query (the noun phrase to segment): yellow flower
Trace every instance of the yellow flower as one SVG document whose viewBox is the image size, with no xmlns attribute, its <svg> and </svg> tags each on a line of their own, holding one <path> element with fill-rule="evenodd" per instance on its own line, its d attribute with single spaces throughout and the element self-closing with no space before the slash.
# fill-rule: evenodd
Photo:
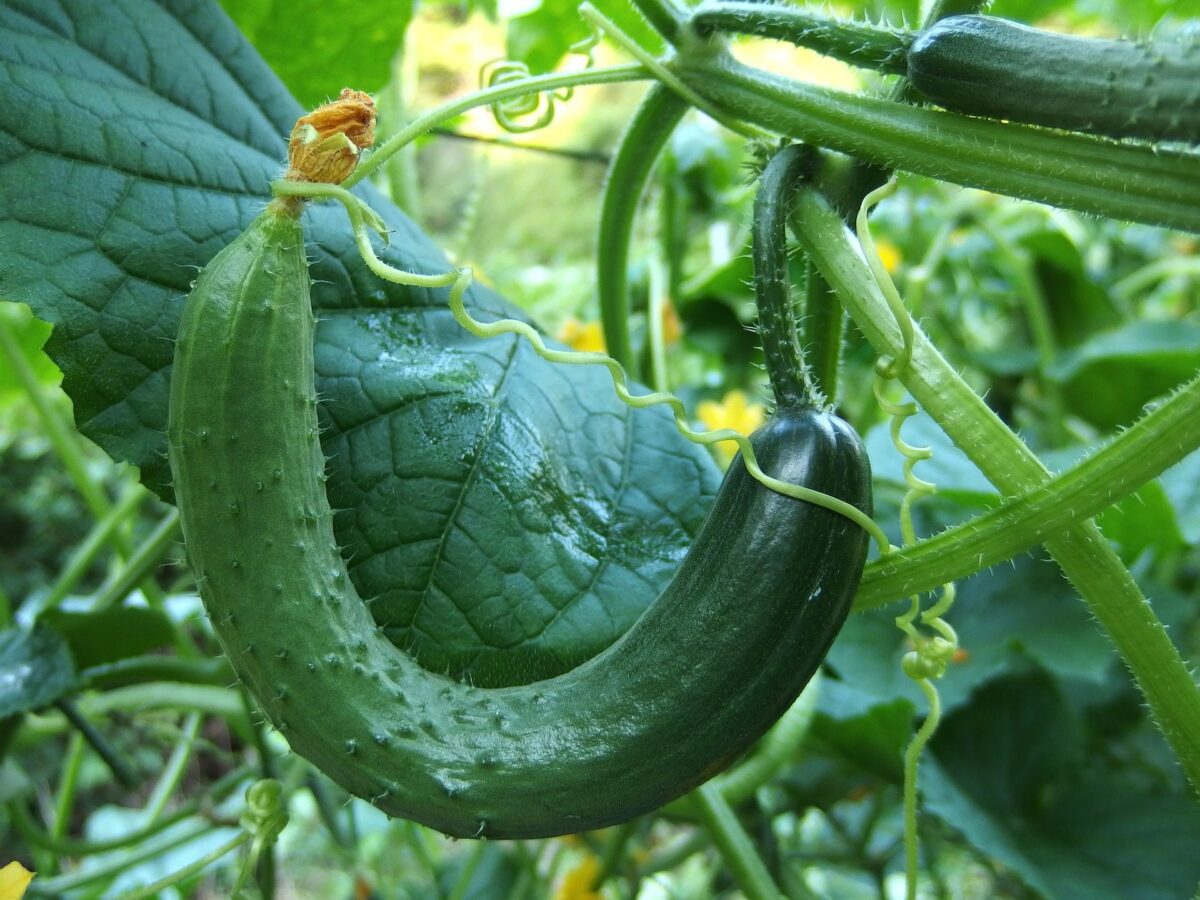
<svg viewBox="0 0 1200 900">
<path fill-rule="evenodd" d="M 748 436 L 765 422 L 765 409 L 761 404 L 749 402 L 745 392 L 737 389 L 727 392 L 721 402 L 703 401 L 697 405 L 697 417 L 711 431 L 728 428 Z M 714 446 L 715 451 L 722 464 L 727 466 L 736 452 L 736 445 L 731 442 L 722 442 Z"/>
<path fill-rule="evenodd" d="M 29 884 L 35 875 L 23 867 L 19 862 L 14 861 L 0 868 L 0 900 L 20 900 L 24 895 Z"/>
<path fill-rule="evenodd" d="M 665 345 L 670 345 L 678 341 L 682 335 L 682 322 L 672 303 L 668 299 L 662 306 L 662 329 L 663 341 Z"/>
<path fill-rule="evenodd" d="M 602 330 L 599 322 L 590 322 L 584 323 L 569 317 L 559 330 L 557 337 L 560 341 L 578 351 L 589 352 L 605 352 L 605 344 Z"/>
<path fill-rule="evenodd" d="M 599 870 L 599 861 L 595 856 L 589 854 L 574 868 L 565 875 L 554 895 L 555 900 L 602 900 L 602 895 L 592 888 Z"/>
<path fill-rule="evenodd" d="M 876 241 L 876 249 L 886 271 L 890 274 L 894 273 L 897 269 L 902 259 L 901 251 L 891 242 L 885 239 Z"/>
</svg>

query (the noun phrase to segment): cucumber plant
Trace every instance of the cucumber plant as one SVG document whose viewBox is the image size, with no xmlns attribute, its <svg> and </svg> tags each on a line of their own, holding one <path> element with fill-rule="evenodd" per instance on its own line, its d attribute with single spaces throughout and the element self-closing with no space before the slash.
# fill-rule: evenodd
<svg viewBox="0 0 1200 900">
<path fill-rule="evenodd" d="M 677 797 L 728 766 L 787 709 L 814 673 L 848 613 L 866 557 L 867 531 L 839 511 L 784 495 L 761 483 L 739 462 L 730 469 L 699 535 L 669 585 L 628 632 L 604 652 L 561 676 L 509 688 L 481 689 L 426 670 L 382 636 L 352 584 L 334 537 L 318 431 L 312 348 L 314 323 L 298 201 L 279 198 L 204 269 L 187 301 L 176 347 L 169 412 L 169 455 L 187 548 L 207 610 L 232 665 L 292 747 L 348 789 L 384 810 L 462 837 L 533 837 L 588 830 L 632 818 Z M 802 360 L 772 369 L 782 406 L 751 440 L 757 468 L 871 514 L 870 471 L 863 445 L 849 425 L 819 409 L 801 380 Z M 762 326 L 771 347 L 794 341 L 791 318 L 773 317 L 765 306 Z M 775 203 L 771 228 L 781 239 L 783 216 Z M 349 152 L 333 138 L 322 137 L 339 157 Z M 787 285 L 771 280 L 774 305 Z"/>
<path fill-rule="evenodd" d="M 509 688 L 478 689 L 425 670 L 384 640 L 350 583 L 330 525 L 312 377 L 312 324 L 297 195 L 348 201 L 353 231 L 370 267 L 370 215 L 360 203 L 304 184 L 275 192 L 281 198 L 204 271 L 186 308 L 170 424 L 170 448 L 190 549 L 218 635 L 240 675 L 296 749 L 387 811 L 428 821 L 456 834 L 542 834 L 616 821 L 700 781 L 747 745 L 802 680 L 775 652 L 782 633 L 808 664 L 820 656 L 821 628 L 836 628 L 852 591 L 820 556 L 803 556 L 800 538 L 851 559 L 865 541 L 863 523 L 786 490 L 804 486 L 839 497 L 863 516 L 863 495 L 835 482 L 865 463 L 846 429 L 815 402 L 803 378 L 786 281 L 779 224 L 789 213 L 810 267 L 832 286 L 877 354 L 908 361 L 888 370 L 1009 499 L 995 511 L 873 564 L 877 576 L 859 607 L 963 577 L 1043 540 L 1111 637 L 1188 776 L 1200 782 L 1200 726 L 1194 682 L 1151 607 L 1098 530 L 1085 520 L 1196 446 L 1196 383 L 1151 413 L 1112 448 L 1054 480 L 923 335 L 886 303 L 844 225 L 846 209 L 821 197 L 831 159 L 822 152 L 788 150 L 763 178 L 783 193 L 766 194 L 754 251 L 765 348 L 778 410 L 729 475 L 713 515 L 674 581 L 639 624 L 608 651 L 558 678 Z M 487 98 L 619 80 L 658 78 L 672 109 L 701 104 L 743 132 L 784 133 L 886 165 L 1111 215 L 1195 229 L 1195 152 L 1189 148 L 1126 144 L 811 88 L 730 62 L 718 40 L 705 37 L 665 4 L 639 0 L 677 50 L 670 60 L 510 80 L 485 90 Z M 609 365 L 613 360 L 552 349 L 518 323 L 476 321 L 461 303 L 466 272 L 422 277 L 434 304 L 448 287 L 450 310 L 473 335 L 523 333 L 548 360 Z M 0 273 L 5 294 L 20 297 L 33 223 L 51 203 L 4 191 L 5 225 L 27 255 Z M 758 610 L 778 627 L 743 616 L 746 598 L 786 583 L 783 575 L 839 594 L 818 613 L 784 609 L 778 595 Z M 605 224 L 611 258 L 622 257 L 635 204 L 615 204 Z M 714 815 L 706 822 L 739 878 L 736 843 Z M 33 128 L 18 140 L 38 150 L 19 157 L 20 166 L 40 167 L 49 153 Z M 0 84 L 9 130 L 24 87 L 30 79 Z M 138 263 L 121 243 L 126 230 L 102 226 L 103 251 Z M 861 59 L 899 70 L 903 61 L 883 40 Z M 609 371 L 632 405 L 671 401 L 630 392 L 618 367 Z M 88 136 L 87 122 L 63 109 L 63 135 Z M 604 290 L 606 321 L 621 323 L 620 291 Z M 308 767 L 295 758 L 284 781 L 285 797 Z M 27 15 L 21 21 L 41 42 L 59 40 Z M 665 641 L 651 627 L 669 619 L 685 628 Z M 643 148 L 661 145 L 664 132 L 640 131 Z M 800 167 L 812 177 L 786 207 Z M 915 842 L 910 842 L 910 892 L 915 892 Z M 344 167 L 359 155 L 343 143 L 338 150 Z M 85 230 L 103 219 L 87 214 L 71 226 Z M 772 651 L 762 659 L 748 650 L 754 638 Z M 644 182 L 645 166 L 629 165 L 625 176 Z M 188 143 L 192 159 L 216 145 Z M 820 620 L 812 631 L 799 627 L 806 613 Z M 360 174 L 387 158 L 379 153 L 358 168 Z M 746 596 L 725 594 L 724 576 Z M 94 149 L 73 144 L 63 159 Z M 797 540 L 768 540 L 759 528 Z M 44 280 L 71 277 L 62 266 Z M 254 181 L 235 170 L 238 188 Z"/>
</svg>

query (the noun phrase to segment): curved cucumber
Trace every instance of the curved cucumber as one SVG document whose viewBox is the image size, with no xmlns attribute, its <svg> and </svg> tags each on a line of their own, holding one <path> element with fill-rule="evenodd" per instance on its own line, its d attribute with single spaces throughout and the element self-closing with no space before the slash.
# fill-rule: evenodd
<svg viewBox="0 0 1200 900">
<path fill-rule="evenodd" d="M 518 687 L 478 689 L 427 671 L 383 637 L 353 587 L 334 541 L 318 436 L 312 353 L 313 326 L 302 234 L 297 220 L 271 208 L 208 265 L 187 302 L 172 375 L 169 434 L 170 458 L 189 556 L 212 622 L 232 665 L 294 749 L 352 792 L 391 814 L 413 819 L 452 835 L 501 838 L 547 836 L 601 827 L 650 811 L 701 783 L 733 762 L 786 710 L 816 669 L 847 615 L 867 552 L 865 531 L 842 516 L 765 489 L 735 461 L 700 534 L 671 584 L 626 634 L 604 652 L 562 676 Z M 869 465 L 860 441 L 848 424 L 815 410 L 790 410 L 769 421 L 752 439 L 762 467 L 779 478 L 816 487 L 870 512 Z"/>
<path fill-rule="evenodd" d="M 1142 42 L 1093 39 L 1047 32 L 995 17 L 967 15 L 944 18 L 919 35 L 908 52 L 908 77 L 918 92 L 943 107 L 965 113 L 1119 137 L 1137 137 L 1153 140 L 1200 141 L 1200 43 L 1193 40 Z"/>
</svg>

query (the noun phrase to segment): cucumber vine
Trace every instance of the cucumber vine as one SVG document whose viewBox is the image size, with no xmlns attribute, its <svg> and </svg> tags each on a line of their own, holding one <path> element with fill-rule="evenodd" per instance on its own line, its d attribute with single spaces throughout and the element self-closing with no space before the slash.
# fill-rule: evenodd
<svg viewBox="0 0 1200 900">
<path fill-rule="evenodd" d="M 911 595 L 911 607 L 895 620 L 914 648 L 902 658 L 902 670 L 918 684 L 928 703 L 929 709 L 924 721 L 906 748 L 904 760 L 904 834 L 907 897 L 912 900 L 916 898 L 918 866 L 917 795 L 918 763 L 923 750 L 937 729 L 941 715 L 940 697 L 932 681 L 942 677 L 958 650 L 958 637 L 953 628 L 943 617 L 950 609 L 956 597 L 953 582 L 943 585 L 940 600 L 922 612 L 919 593 Z M 899 518 L 903 546 L 911 546 L 917 542 L 912 513 L 913 504 L 920 498 L 936 492 L 936 484 L 916 476 L 914 468 L 918 462 L 932 459 L 932 448 L 911 445 L 900 436 L 903 423 L 917 412 L 916 402 L 896 402 L 887 397 L 888 384 L 899 379 L 912 363 L 914 332 L 913 323 L 874 243 L 868 221 L 871 210 L 881 201 L 895 192 L 898 183 L 894 177 L 865 197 L 857 217 L 857 234 L 868 267 L 893 316 L 900 333 L 900 346 L 897 354 L 880 356 L 875 367 L 874 393 L 880 407 L 891 419 L 889 430 L 894 447 L 903 458 L 903 475 L 907 488 L 900 505 Z M 918 616 L 922 624 L 936 633 L 932 636 L 923 635 L 916 627 Z"/>
</svg>

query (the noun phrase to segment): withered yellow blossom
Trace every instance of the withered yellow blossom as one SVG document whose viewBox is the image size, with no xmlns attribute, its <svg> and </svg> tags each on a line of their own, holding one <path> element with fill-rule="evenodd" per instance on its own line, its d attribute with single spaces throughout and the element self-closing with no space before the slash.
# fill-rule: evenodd
<svg viewBox="0 0 1200 900">
<path fill-rule="evenodd" d="M 364 92 L 345 88 L 336 100 L 321 106 L 296 121 L 289 142 L 289 168 L 285 177 L 289 180 L 339 184 L 352 174 L 362 152 L 374 145 L 376 113 L 374 100 Z"/>
</svg>

